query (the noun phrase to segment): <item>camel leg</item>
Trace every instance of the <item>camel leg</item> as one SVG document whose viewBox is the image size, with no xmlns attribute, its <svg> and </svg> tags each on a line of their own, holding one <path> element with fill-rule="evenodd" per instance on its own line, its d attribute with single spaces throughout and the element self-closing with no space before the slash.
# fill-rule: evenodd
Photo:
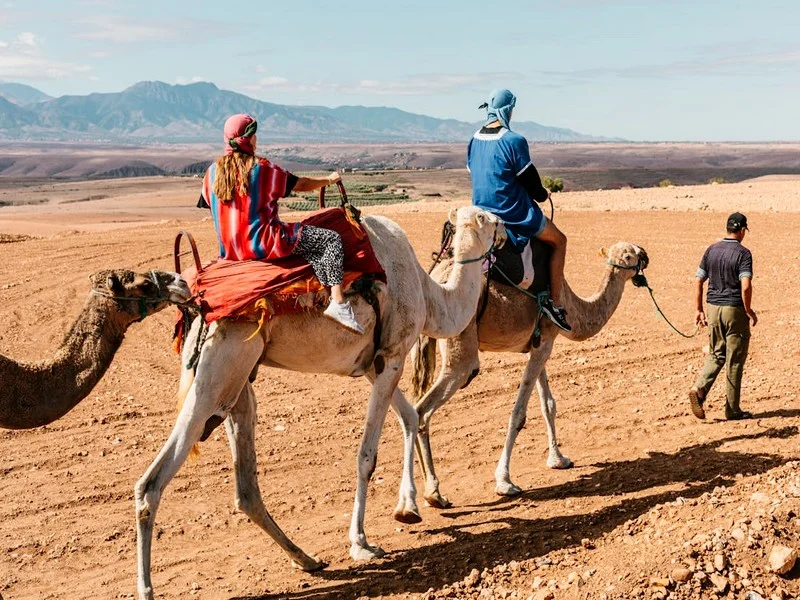
<svg viewBox="0 0 800 600">
<path fill-rule="evenodd" d="M 235 501 L 236 507 L 247 515 L 253 522 L 267 533 L 289 556 L 295 565 L 305 571 L 314 571 L 328 566 L 324 562 L 308 555 L 289 539 L 271 517 L 265 507 L 258 482 L 255 446 L 255 430 L 257 419 L 255 394 L 249 381 L 243 389 L 225 424 L 234 463 L 236 478 L 236 492 Z"/>
<path fill-rule="evenodd" d="M 370 546 L 367 542 L 364 530 L 364 516 L 368 483 L 372 476 L 376 465 L 378 443 L 387 412 L 403 370 L 403 360 L 396 357 L 386 357 L 386 366 L 379 376 L 372 371 L 367 376 L 372 382 L 372 389 L 368 403 L 364 429 L 357 457 L 357 484 L 349 536 L 351 542 L 350 555 L 354 560 L 367 560 L 384 556 L 385 552 L 379 547 Z"/>
<path fill-rule="evenodd" d="M 453 504 L 439 491 L 440 483 L 435 473 L 430 440 L 430 423 L 433 413 L 444 404 L 460 389 L 464 387 L 479 367 L 477 333 L 477 329 L 474 322 L 459 336 L 449 340 L 439 340 L 438 344 L 442 360 L 442 367 L 435 383 L 415 406 L 420 417 L 419 432 L 416 445 L 425 479 L 425 487 L 424 498 L 430 506 L 438 508 L 449 508 Z"/>
<path fill-rule="evenodd" d="M 543 368 L 536 383 L 536 387 L 540 398 L 541 410 L 545 421 L 548 438 L 548 444 L 549 450 L 546 464 L 549 468 L 556 469 L 567 469 L 573 467 L 573 462 L 561 453 L 557 441 L 555 422 L 556 418 L 556 402 L 550 389 L 546 369 Z"/>
<path fill-rule="evenodd" d="M 523 491 L 511 481 L 509 468 L 511 456 L 515 442 L 520 430 L 525 426 L 528 402 L 535 384 L 552 349 L 552 342 L 530 352 L 528 361 L 518 391 L 517 397 L 509 421 L 506 441 L 495 472 L 496 484 L 495 493 L 504 496 L 517 496 Z"/>
<path fill-rule="evenodd" d="M 256 337 L 249 341 L 245 341 L 251 332 L 244 329 L 230 329 L 225 332 L 224 344 L 221 337 L 210 334 L 202 350 L 195 380 L 190 388 L 169 438 L 153 462 L 135 486 L 134 493 L 136 510 L 138 579 L 137 586 L 140 600 L 153 600 L 153 591 L 150 572 L 153 528 L 156 514 L 163 491 L 186 459 L 192 447 L 201 438 L 207 419 L 235 402 L 263 348 L 262 337 Z M 231 355 L 232 348 L 236 351 L 234 361 Z"/>
<path fill-rule="evenodd" d="M 400 422 L 404 440 L 403 473 L 400 487 L 398 504 L 393 514 L 394 518 L 401 522 L 409 524 L 418 523 L 422 521 L 416 502 L 416 489 L 413 476 L 414 460 L 414 442 L 417 436 L 419 418 L 416 410 L 399 389 L 395 389 L 390 403 Z"/>
</svg>

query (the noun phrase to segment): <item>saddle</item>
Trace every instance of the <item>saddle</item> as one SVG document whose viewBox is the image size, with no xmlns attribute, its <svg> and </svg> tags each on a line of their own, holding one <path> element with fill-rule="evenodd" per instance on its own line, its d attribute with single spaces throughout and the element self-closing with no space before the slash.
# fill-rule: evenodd
<svg viewBox="0 0 800 600">
<path fill-rule="evenodd" d="M 512 285 L 521 287 L 533 293 L 545 292 L 549 287 L 550 277 L 550 262 L 552 251 L 551 246 L 539 240 L 534 238 L 529 243 L 521 254 L 509 243 L 494 251 L 494 260 L 489 267 L 488 275 L 490 280 L 502 285 Z"/>
</svg>

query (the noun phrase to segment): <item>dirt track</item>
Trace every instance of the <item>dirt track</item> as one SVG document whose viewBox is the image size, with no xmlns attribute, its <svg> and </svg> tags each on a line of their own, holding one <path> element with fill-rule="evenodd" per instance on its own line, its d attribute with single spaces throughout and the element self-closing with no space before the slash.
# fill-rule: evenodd
<svg viewBox="0 0 800 600">
<path fill-rule="evenodd" d="M 740 185 L 652 190 L 652 210 L 614 212 L 613 195 L 598 195 L 599 211 L 585 205 L 586 194 L 564 196 L 561 206 L 577 205 L 580 211 L 558 212 L 557 221 L 571 239 L 566 273 L 574 289 L 587 296 L 599 283 L 603 266 L 596 250 L 621 239 L 643 245 L 652 260 L 647 275 L 664 310 L 684 329 L 692 329 L 691 281 L 703 248 L 721 234 L 728 198 L 738 197 L 752 227 L 747 242 L 755 257 L 754 306 L 762 319 L 755 331 L 744 382 L 743 407 L 757 412 L 758 420 L 735 423 L 722 422 L 721 389 L 713 391 L 709 423 L 698 422 L 688 412 L 684 396 L 702 362 L 703 339 L 679 339 L 655 315 L 646 292 L 630 287 L 606 329 L 586 343 L 558 342 L 548 368 L 558 405 L 561 448 L 577 465 L 565 473 L 545 469 L 545 431 L 535 403 L 512 460 L 512 477 L 527 492 L 519 499 L 507 501 L 493 495 L 493 473 L 524 359 L 523 355 L 484 354 L 481 375 L 433 418 L 432 438 L 443 490 L 456 504 L 446 511 L 423 508 L 423 524 L 403 527 L 391 519 L 399 482 L 401 439 L 396 421 L 387 420 L 367 507 L 367 536 L 389 552 L 386 559 L 362 566 L 349 562 L 347 532 L 355 482 L 355 458 L 368 388 L 367 382 L 263 370 L 255 386 L 260 401 L 258 435 L 261 486 L 273 517 L 299 545 L 331 562 L 329 569 L 315 576 L 293 571 L 283 553 L 243 515 L 234 511 L 231 461 L 223 432 L 204 444 L 200 458 L 184 467 L 168 488 L 158 513 L 152 577 L 158 594 L 165 598 L 322 598 L 417 594 L 463 579 L 471 570 L 580 545 L 677 496 L 692 497 L 733 482 L 736 475 L 761 473 L 800 455 L 796 434 L 775 437 L 767 430 L 797 424 L 798 324 L 796 289 L 800 283 L 799 212 L 769 212 L 770 203 L 749 203 Z M 4 598 L 132 598 L 136 583 L 133 485 L 156 454 L 174 422 L 178 361 L 169 348 L 174 313 L 168 310 L 132 328 L 107 375 L 88 399 L 55 425 L 28 432 L 0 432 L 0 592 Z M 105 267 L 171 268 L 171 241 L 179 225 L 168 223 L 0 244 L 0 352 L 21 361 L 44 358 L 55 348 L 88 294 L 86 275 Z M 379 211 L 399 221 L 426 265 L 446 211 L 444 204 L 418 204 Z M 753 183 L 760 197 L 796 211 L 797 182 Z M 707 210 L 659 211 L 661 202 L 680 194 L 707 204 Z M 213 232 L 209 221 L 187 224 L 198 237 L 205 257 L 213 255 Z M 611 555 L 595 558 L 615 570 L 627 569 Z M 174 197 L 172 204 L 193 203 L 194 196 Z"/>
</svg>

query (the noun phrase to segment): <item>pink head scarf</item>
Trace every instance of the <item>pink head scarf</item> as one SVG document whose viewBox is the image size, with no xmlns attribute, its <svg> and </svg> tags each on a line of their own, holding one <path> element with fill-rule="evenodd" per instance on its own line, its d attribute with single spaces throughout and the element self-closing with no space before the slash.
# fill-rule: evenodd
<svg viewBox="0 0 800 600">
<path fill-rule="evenodd" d="M 252 142 L 252 138 L 255 134 L 257 129 L 257 123 L 255 119 L 249 115 L 245 114 L 239 114 L 229 117 L 226 121 L 224 127 L 225 153 L 227 156 L 237 151 L 254 156 L 254 148 Z"/>
</svg>

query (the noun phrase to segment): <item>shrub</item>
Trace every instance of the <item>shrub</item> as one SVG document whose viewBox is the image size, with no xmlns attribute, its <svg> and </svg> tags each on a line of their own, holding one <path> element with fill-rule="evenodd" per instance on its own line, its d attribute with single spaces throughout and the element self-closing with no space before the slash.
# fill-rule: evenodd
<svg viewBox="0 0 800 600">
<path fill-rule="evenodd" d="M 724 177 L 717 176 L 719 177 L 713 177 L 709 179 L 709 184 L 722 184 L 726 183 L 726 181 Z"/>
<path fill-rule="evenodd" d="M 553 193 L 562 191 L 564 187 L 563 179 L 559 178 L 553 178 L 549 176 L 544 176 L 542 180 L 543 186 L 551 192 Z"/>
<path fill-rule="evenodd" d="M 662 179 L 657 183 L 657 187 L 669 187 L 673 185 L 673 183 L 668 179 Z"/>
</svg>

